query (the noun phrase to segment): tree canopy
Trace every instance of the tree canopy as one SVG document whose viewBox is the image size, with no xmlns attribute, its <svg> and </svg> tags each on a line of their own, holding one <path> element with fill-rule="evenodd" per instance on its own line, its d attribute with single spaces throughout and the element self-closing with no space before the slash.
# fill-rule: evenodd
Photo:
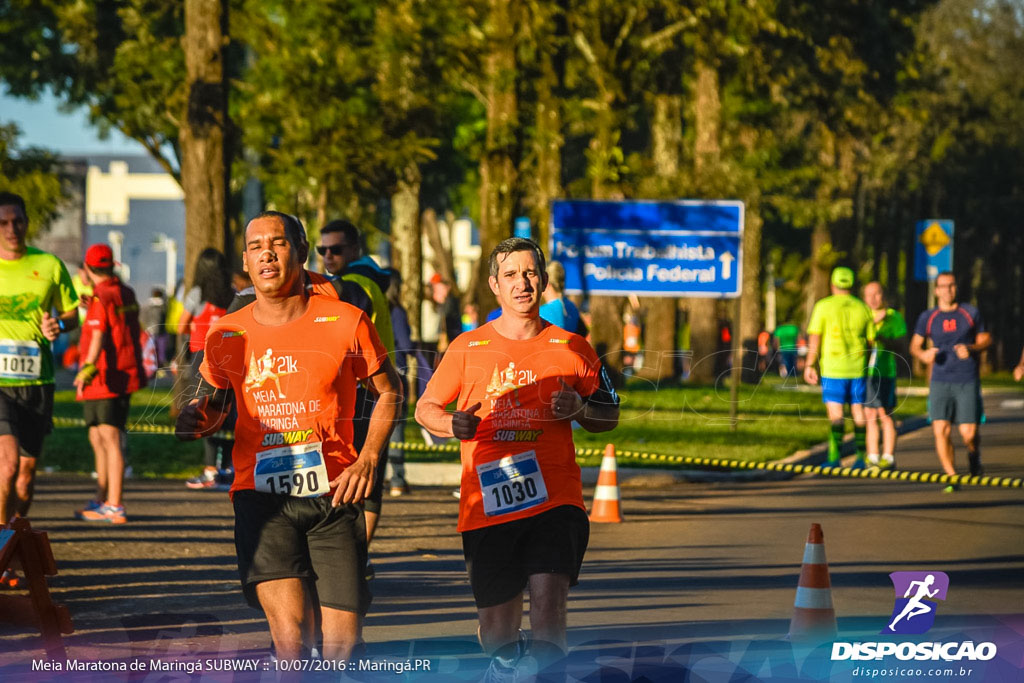
<svg viewBox="0 0 1024 683">
<path fill-rule="evenodd" d="M 739 198 L 748 206 L 742 335 L 763 327 L 761 268 L 769 263 L 780 282 L 778 319 L 803 323 L 810 302 L 825 291 L 828 269 L 841 262 L 886 285 L 895 304 L 912 317 L 926 305 L 926 285 L 912 281 L 915 221 L 932 216 L 956 220 L 955 263 L 965 291 L 989 318 L 1004 360 L 1015 357 L 1023 340 L 1024 231 L 1020 230 L 1023 86 L 1015 71 L 1024 59 L 1024 12 L 1013 0 L 765 1 L 720 0 L 609 2 L 605 0 L 361 0 L 291 3 L 274 0 L 225 0 L 229 123 L 224 124 L 236 196 L 249 175 L 261 179 L 267 203 L 301 216 L 314 227 L 344 214 L 372 233 L 390 235 L 407 280 L 419 270 L 418 255 L 408 250 L 410 224 L 425 209 L 469 214 L 478 223 L 484 249 L 511 233 L 513 216 L 528 215 L 545 238 L 549 203 L 554 198 Z M 29 98 L 48 88 L 70 105 L 85 105 L 97 126 L 117 128 L 141 143 L 174 174 L 180 167 L 180 132 L 188 99 L 182 45 L 186 19 L 180 6 L 146 0 L 0 0 L 0 78 L 8 92 Z M 718 314 L 693 302 L 688 307 L 691 324 Z M 647 325 L 652 335 L 676 318 L 661 310 Z M 468 287 L 481 300 L 488 295 L 480 279 Z M 619 332 L 616 323 L 594 331 L 609 338 Z M 613 301 L 602 314 L 610 320 L 620 315 Z"/>
</svg>

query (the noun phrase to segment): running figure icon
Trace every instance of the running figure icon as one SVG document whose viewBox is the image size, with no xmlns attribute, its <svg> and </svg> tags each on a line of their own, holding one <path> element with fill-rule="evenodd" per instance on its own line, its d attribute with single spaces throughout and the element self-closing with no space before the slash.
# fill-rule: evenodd
<svg viewBox="0 0 1024 683">
<path fill-rule="evenodd" d="M 928 590 L 935 583 L 935 576 L 929 573 L 923 581 L 912 581 L 903 597 L 910 598 L 901 612 L 889 625 L 889 629 L 895 631 L 895 624 L 905 617 L 907 621 L 914 617 L 934 611 L 934 606 L 924 602 L 922 598 L 934 598 L 940 589 Z M 911 597 L 911 592 L 915 591 L 915 586 L 917 587 L 915 596 Z"/>
</svg>

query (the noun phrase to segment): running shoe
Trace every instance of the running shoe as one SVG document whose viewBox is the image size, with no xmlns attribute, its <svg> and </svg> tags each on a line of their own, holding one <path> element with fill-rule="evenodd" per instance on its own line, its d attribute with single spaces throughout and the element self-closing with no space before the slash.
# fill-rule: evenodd
<svg viewBox="0 0 1024 683">
<path fill-rule="evenodd" d="M 215 476 L 215 482 L 213 486 L 207 489 L 210 490 L 225 492 L 230 491 L 232 485 L 234 480 L 235 472 L 233 468 L 220 469 Z"/>
<path fill-rule="evenodd" d="M 404 480 L 396 479 L 392 481 L 389 492 L 391 497 L 399 497 L 410 493 L 410 487 Z"/>
<path fill-rule="evenodd" d="M 969 470 L 971 476 L 983 476 L 984 470 L 981 464 L 980 456 L 976 453 L 972 454 L 968 453 L 969 461 Z"/>
<path fill-rule="evenodd" d="M 80 519 L 90 522 L 104 522 L 114 524 L 123 524 L 127 522 L 124 506 L 114 506 L 105 503 L 95 510 L 83 510 Z"/>
<path fill-rule="evenodd" d="M 880 456 L 877 454 L 867 454 L 867 460 L 868 464 L 872 466 L 879 466 L 880 462 Z"/>
<path fill-rule="evenodd" d="M 952 493 L 960 491 L 960 486 L 957 484 L 950 484 L 943 488 L 942 491 L 944 493 Z"/>
<path fill-rule="evenodd" d="M 83 520 L 83 516 L 82 516 L 85 511 L 96 511 L 104 504 L 100 501 L 94 499 L 87 502 L 84 507 L 74 512 L 75 519 Z"/>
<path fill-rule="evenodd" d="M 492 657 L 488 668 L 482 680 L 486 683 L 515 683 L 521 680 L 533 680 L 536 673 L 535 667 L 524 667 L 531 670 L 524 671 L 520 668 L 526 662 L 525 658 L 531 643 L 529 636 L 520 628 L 516 643 L 504 646 Z M 503 652 L 511 656 L 507 657 L 501 655 Z"/>
<path fill-rule="evenodd" d="M 219 471 L 213 468 L 207 468 L 199 476 L 188 479 L 185 483 L 186 487 L 195 490 L 214 490 L 218 483 L 218 479 Z"/>
<path fill-rule="evenodd" d="M 500 660 L 499 656 L 491 659 L 488 669 L 486 670 L 482 679 L 482 683 L 516 683 L 519 681 L 518 670 L 514 665 L 508 666 Z"/>
<path fill-rule="evenodd" d="M 0 574 L 0 588 L 11 588 L 11 589 L 19 587 L 21 580 L 20 578 L 13 569 L 8 568 Z"/>
<path fill-rule="evenodd" d="M 883 455 L 880 460 L 878 465 L 880 469 L 889 469 L 895 467 L 895 463 L 894 456 L 890 455 Z"/>
<path fill-rule="evenodd" d="M 851 467 L 850 470 L 860 470 L 865 469 L 867 465 L 864 460 L 857 459 Z"/>
<path fill-rule="evenodd" d="M 838 460 L 829 460 L 822 464 L 821 467 L 823 469 L 827 469 L 840 466 L 842 461 Z"/>
</svg>

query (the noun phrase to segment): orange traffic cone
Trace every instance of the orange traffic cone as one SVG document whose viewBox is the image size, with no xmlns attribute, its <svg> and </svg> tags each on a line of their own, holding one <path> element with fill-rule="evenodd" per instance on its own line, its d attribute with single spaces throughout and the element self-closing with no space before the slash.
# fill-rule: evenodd
<svg viewBox="0 0 1024 683">
<path fill-rule="evenodd" d="M 620 497 L 617 479 L 617 470 L 614 444 L 607 444 L 600 469 L 592 509 L 589 521 L 603 523 L 617 523 L 622 522 L 620 506 Z"/>
<path fill-rule="evenodd" d="M 824 548 L 822 527 L 816 523 L 811 526 L 804 553 L 803 561 L 794 604 L 794 613 L 792 618 L 788 637 L 792 640 L 807 641 L 822 641 L 837 637 L 836 618 L 832 600 L 829 573 Z"/>
</svg>

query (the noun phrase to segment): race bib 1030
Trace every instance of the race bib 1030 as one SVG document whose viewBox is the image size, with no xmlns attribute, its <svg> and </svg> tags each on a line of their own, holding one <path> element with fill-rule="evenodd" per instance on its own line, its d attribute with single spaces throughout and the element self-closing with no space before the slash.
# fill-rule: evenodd
<svg viewBox="0 0 1024 683">
<path fill-rule="evenodd" d="M 488 516 L 502 515 L 530 508 L 541 504 L 549 500 L 545 484 L 535 451 L 529 451 L 513 456 L 508 456 L 499 460 L 479 465 L 476 469 L 482 493 L 485 513 Z"/>
</svg>

